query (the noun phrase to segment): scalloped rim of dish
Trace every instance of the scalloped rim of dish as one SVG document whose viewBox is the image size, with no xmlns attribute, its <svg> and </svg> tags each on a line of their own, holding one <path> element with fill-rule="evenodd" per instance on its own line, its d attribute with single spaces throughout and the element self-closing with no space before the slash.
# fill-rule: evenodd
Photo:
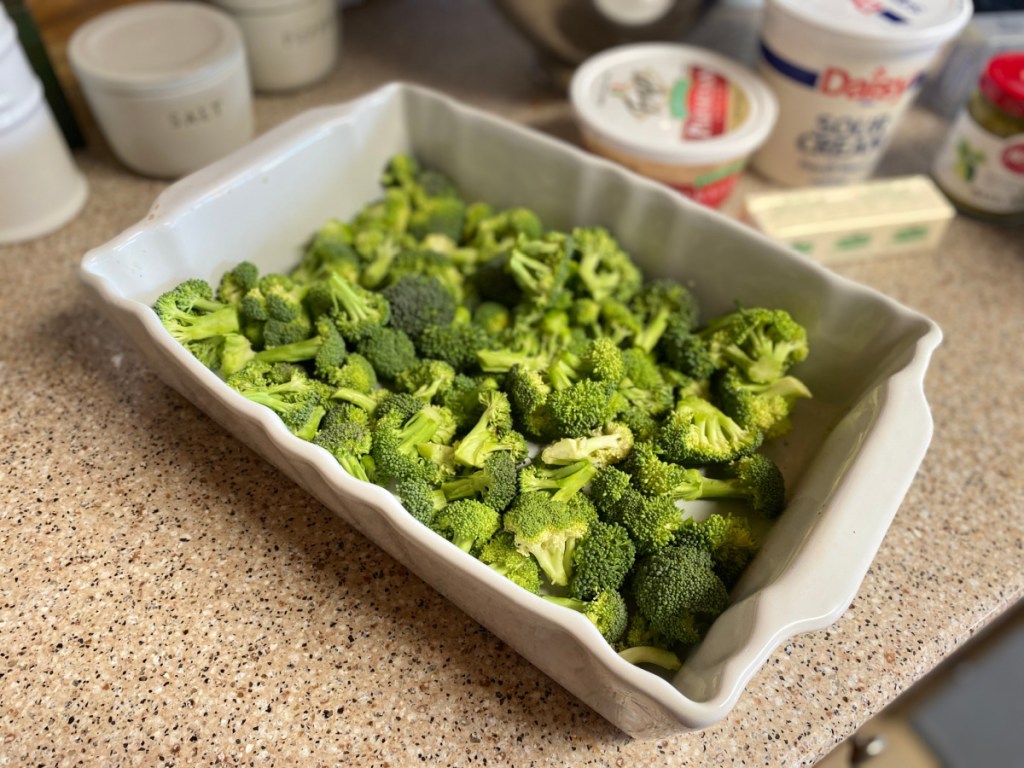
<svg viewBox="0 0 1024 768">
<path fill-rule="evenodd" d="M 910 418 L 917 428 L 906 451 L 909 472 L 887 518 L 859 552 L 861 569 L 833 578 L 815 605 L 794 612 L 789 603 L 790 587 L 806 580 L 807 552 L 801 550 L 780 577 L 730 606 L 727 612 L 745 604 L 758 612 L 750 634 L 740 651 L 723 660 L 710 660 L 711 669 L 717 669 L 712 694 L 702 699 L 689 697 L 676 687 L 707 688 L 707 680 L 684 667 L 671 682 L 623 660 L 582 615 L 563 609 L 521 589 L 415 521 L 387 489 L 358 481 L 345 473 L 326 451 L 292 436 L 273 413 L 235 393 L 167 334 L 147 304 L 124 295 L 114 284 L 119 249 L 159 227 L 171 226 L 229 187 L 253 180 L 261 167 L 279 161 L 296 142 L 313 139 L 318 132 L 357 119 L 362 107 L 372 108 L 374 103 L 413 95 L 442 102 L 466 119 L 481 121 L 572 155 L 576 162 L 601 166 L 614 174 L 626 176 L 632 185 L 645 185 L 675 197 L 679 206 L 696 206 L 675 193 L 614 164 L 562 142 L 424 88 L 403 83 L 392 83 L 348 103 L 309 110 L 283 123 L 227 157 L 171 185 L 154 202 L 147 216 L 107 243 L 89 251 L 82 260 L 80 278 L 117 322 L 137 320 L 158 352 L 176 361 L 182 372 L 231 415 L 258 429 L 275 449 L 314 470 L 330 488 L 377 510 L 389 526 L 446 561 L 448 566 L 505 595 L 526 610 L 575 638 L 610 675 L 653 700 L 678 723 L 677 731 L 698 730 L 718 722 L 731 711 L 749 681 L 776 647 L 798 634 L 824 628 L 835 622 L 851 603 L 931 440 L 932 423 L 922 387 L 930 356 L 941 340 L 941 331 L 931 320 L 883 295 L 825 270 L 750 230 L 746 236 L 775 251 L 784 251 L 840 290 L 862 292 L 887 305 L 894 315 L 923 326 L 910 359 L 877 387 L 882 401 L 874 421 L 873 437 L 889 438 L 889 428 Z M 834 490 L 837 498 L 856 490 L 857 483 L 846 479 Z M 714 211 L 701 209 L 701 214 L 718 219 L 724 227 L 742 226 Z M 645 736 L 654 734 L 616 722 L 624 731 Z M 712 639 L 720 618 L 708 636 Z M 374 542 L 391 553 L 382 542 Z"/>
</svg>

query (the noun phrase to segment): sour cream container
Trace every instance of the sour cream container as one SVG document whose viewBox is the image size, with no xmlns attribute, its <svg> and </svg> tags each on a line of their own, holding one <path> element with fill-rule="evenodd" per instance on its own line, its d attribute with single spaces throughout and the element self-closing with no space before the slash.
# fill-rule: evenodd
<svg viewBox="0 0 1024 768">
<path fill-rule="evenodd" d="M 144 175 L 171 178 L 187 174 L 240 147 L 252 138 L 254 131 L 251 89 L 241 31 L 229 15 L 207 5 L 194 2 L 141 2 L 110 10 L 88 21 L 73 34 L 68 47 L 68 58 L 92 113 L 115 155 L 128 167 Z"/>
<path fill-rule="evenodd" d="M 730 59 L 700 48 L 674 44 L 646 43 L 613 48 L 588 59 L 573 75 L 569 93 L 585 146 L 592 151 L 672 187 L 697 202 L 718 208 L 730 195 L 749 158 L 769 134 L 777 118 L 777 104 L 771 92 L 756 75 Z"/>
<path fill-rule="evenodd" d="M 905 110 L 917 94 L 925 72 L 943 45 L 958 35 L 973 14 L 972 0 L 766 0 L 757 70 L 773 90 L 780 104 L 780 120 L 769 139 L 753 158 L 754 168 L 771 179 L 789 185 L 837 185 L 860 181 L 871 175 L 886 149 Z"/>
</svg>

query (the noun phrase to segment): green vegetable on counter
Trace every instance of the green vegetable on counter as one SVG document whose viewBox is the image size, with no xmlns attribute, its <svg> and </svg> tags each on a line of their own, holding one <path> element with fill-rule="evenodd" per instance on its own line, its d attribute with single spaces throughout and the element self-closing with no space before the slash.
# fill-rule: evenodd
<svg viewBox="0 0 1024 768">
<path fill-rule="evenodd" d="M 690 648 L 701 641 L 785 504 L 784 476 L 764 451 L 764 443 L 788 433 L 795 404 L 812 394 L 791 369 L 809 354 L 805 329 L 783 310 L 750 306 L 703 321 L 696 300 L 683 284 L 663 279 L 648 281 L 611 233 L 599 226 L 549 231 L 528 208 L 494 209 L 486 203 L 465 201 L 449 178 L 406 154 L 392 158 L 382 176 L 382 195 L 347 221 L 332 219 L 315 233 L 291 272 L 261 274 L 253 263 L 243 260 L 222 275 L 216 289 L 201 279 L 187 280 L 158 298 L 153 308 L 169 333 L 240 395 L 273 410 L 294 435 L 326 450 L 353 478 L 390 488 L 416 521 L 520 587 L 587 618 L 626 661 L 664 670 L 678 669 Z M 729 499 L 729 510 L 698 519 L 689 504 L 702 499 Z"/>
</svg>

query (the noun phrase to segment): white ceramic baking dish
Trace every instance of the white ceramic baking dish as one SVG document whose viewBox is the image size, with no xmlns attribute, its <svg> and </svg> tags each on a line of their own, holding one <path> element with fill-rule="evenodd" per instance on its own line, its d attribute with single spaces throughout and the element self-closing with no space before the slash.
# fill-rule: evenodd
<svg viewBox="0 0 1024 768">
<path fill-rule="evenodd" d="M 348 104 L 317 109 L 292 119 L 230 156 L 172 185 L 157 199 L 146 218 L 83 258 L 81 276 L 104 310 L 148 357 L 161 377 L 234 435 L 604 717 L 632 736 L 649 737 L 706 727 L 726 716 L 770 652 L 789 637 L 834 623 L 853 599 L 926 450 L 933 428 L 923 389 L 925 370 L 942 333 L 933 322 L 872 290 L 849 282 L 719 214 L 697 206 L 668 189 L 568 145 L 417 87 L 395 83 Z M 191 276 L 216 281 L 223 270 L 246 258 L 268 271 L 291 268 L 310 234 L 331 216 L 347 217 L 379 194 L 378 175 L 391 154 L 407 150 L 453 177 L 469 199 L 530 206 L 553 228 L 600 224 L 610 228 L 650 275 L 679 277 L 692 288 L 708 315 L 729 310 L 737 303 L 786 308 L 808 328 L 812 353 L 798 371 L 817 396 L 800 406 L 793 433 L 777 448 L 792 495 L 787 509 L 734 593 L 733 602 L 678 673 L 669 680 L 621 660 L 581 614 L 559 607 L 518 588 L 413 520 L 387 490 L 351 479 L 324 450 L 291 436 L 273 413 L 238 396 L 166 334 L 149 306 L 160 293 Z"/>
</svg>

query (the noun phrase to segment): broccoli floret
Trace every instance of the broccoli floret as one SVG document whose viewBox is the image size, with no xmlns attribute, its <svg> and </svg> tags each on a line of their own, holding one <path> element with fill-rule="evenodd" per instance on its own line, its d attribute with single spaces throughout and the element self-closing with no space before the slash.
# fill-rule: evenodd
<svg viewBox="0 0 1024 768">
<path fill-rule="evenodd" d="M 687 322 L 672 318 L 656 349 L 667 365 L 688 377 L 699 380 L 708 379 L 714 372 L 716 368 L 709 349 L 703 338 L 695 333 Z"/>
<path fill-rule="evenodd" d="M 510 325 L 512 317 L 508 308 L 500 303 L 492 301 L 484 301 L 477 306 L 473 312 L 473 322 L 482 328 L 494 338 L 507 329 Z"/>
<path fill-rule="evenodd" d="M 711 622 L 724 610 L 728 601 L 728 592 L 715 572 L 711 556 L 706 549 L 689 546 L 666 546 L 638 562 L 632 581 L 632 591 L 638 612 L 649 621 L 652 629 L 667 640 L 684 644 L 695 644 L 702 638 Z"/>
<path fill-rule="evenodd" d="M 716 391 L 723 411 L 744 428 L 762 431 L 767 439 L 783 436 L 791 429 L 790 415 L 797 400 L 811 397 L 811 391 L 798 379 L 790 375 L 783 376 L 769 383 L 756 383 L 748 381 L 736 368 L 728 368 L 716 381 Z"/>
<path fill-rule="evenodd" d="M 544 441 L 552 430 L 550 413 L 547 407 L 547 401 L 552 390 L 543 371 L 537 368 L 516 365 L 509 372 L 505 382 L 505 389 L 508 393 L 513 410 L 513 414 L 517 428 L 528 436 Z"/>
<path fill-rule="evenodd" d="M 626 530 L 620 526 L 599 521 L 591 521 L 587 535 L 577 545 L 574 560 L 573 574 L 569 584 L 570 596 L 587 601 L 605 590 L 619 590 L 635 563 L 636 549 Z"/>
<path fill-rule="evenodd" d="M 792 365 L 804 360 L 808 353 L 806 330 L 782 309 L 751 308 L 739 310 L 717 318 L 699 333 L 707 344 L 712 359 L 717 367 L 735 366 L 752 382 L 769 383 L 783 376 Z"/>
<path fill-rule="evenodd" d="M 669 496 L 645 496 L 632 488 L 623 493 L 618 503 L 616 513 L 610 520 L 619 524 L 627 530 L 639 553 L 648 554 L 670 544 L 688 519 Z"/>
<path fill-rule="evenodd" d="M 442 360 L 419 360 L 417 363 L 401 372 L 395 379 L 395 387 L 429 403 L 440 393 L 449 391 L 454 383 L 456 374 L 453 368 Z"/>
<path fill-rule="evenodd" d="M 501 529 L 481 548 L 478 559 L 482 562 L 517 585 L 535 594 L 539 592 L 542 584 L 541 572 L 536 560 L 530 555 L 522 552 L 516 547 L 514 535 Z"/>
<path fill-rule="evenodd" d="M 483 468 L 458 476 L 442 485 L 442 490 L 446 498 L 450 501 L 466 498 L 478 497 L 484 503 L 502 513 L 515 497 L 518 491 L 518 474 L 516 460 L 510 452 L 498 451 L 488 455 L 484 462 Z"/>
<path fill-rule="evenodd" d="M 498 451 L 508 451 L 518 461 L 526 457 L 526 448 L 525 441 L 519 433 L 512 429 L 511 408 L 507 395 L 500 391 L 484 390 L 479 394 L 479 399 L 484 408 L 483 412 L 475 425 L 455 446 L 455 460 L 462 465 L 483 468 L 487 457 L 492 453 Z"/>
<path fill-rule="evenodd" d="M 484 391 L 498 390 L 498 382 L 493 378 L 489 377 L 475 378 L 459 373 L 455 377 L 450 387 L 440 392 L 441 404 L 448 408 L 453 413 L 460 433 L 467 431 L 478 421 L 483 412 L 485 407 L 480 398 L 480 394 Z"/>
<path fill-rule="evenodd" d="M 402 250 L 393 261 L 386 276 L 385 283 L 393 283 L 405 276 L 412 275 L 436 279 L 443 288 L 448 291 L 456 302 L 462 302 L 465 298 L 464 275 L 450 256 L 436 251 L 423 248 Z"/>
<path fill-rule="evenodd" d="M 371 434 L 367 425 L 356 422 L 337 422 L 332 419 L 332 423 L 325 427 L 322 422 L 312 442 L 328 450 L 345 470 L 354 477 L 365 482 L 370 481 L 363 464 L 363 458 L 370 453 L 372 443 Z"/>
<path fill-rule="evenodd" d="M 571 273 L 571 264 L 574 242 L 570 236 L 556 232 L 550 232 L 538 239 L 530 239 L 520 235 L 511 251 L 506 268 L 529 302 L 541 307 L 553 307 L 565 294 L 565 284 Z"/>
<path fill-rule="evenodd" d="M 380 378 L 386 380 L 393 380 L 404 371 L 416 364 L 418 360 L 415 346 L 411 339 L 402 331 L 388 327 L 374 326 L 357 343 L 357 351 L 368 360 Z"/>
<path fill-rule="evenodd" d="M 566 502 L 581 491 L 596 475 L 598 468 L 589 460 L 581 460 L 568 465 L 551 468 L 533 464 L 521 469 L 519 476 L 519 486 L 522 493 L 545 491 L 551 491 L 553 500 Z"/>
<path fill-rule="evenodd" d="M 635 443 L 633 450 L 622 468 L 631 475 L 635 488 L 645 494 L 654 496 L 661 495 L 669 496 L 672 500 L 694 500 L 701 497 L 704 478 L 697 469 L 688 469 L 676 464 L 662 460 L 652 444 L 645 442 Z"/>
<path fill-rule="evenodd" d="M 691 521 L 678 534 L 675 543 L 703 547 L 710 552 L 716 573 L 727 588 L 733 587 L 756 554 L 761 543 L 754 534 L 746 518 L 735 515 L 712 514 L 702 521 Z"/>
<path fill-rule="evenodd" d="M 551 583 L 557 586 L 567 586 L 571 576 L 577 542 L 585 536 L 589 527 L 587 520 L 569 505 L 555 500 L 546 493 L 520 493 L 504 515 L 504 529 L 515 536 L 516 545 L 520 550 L 533 556 Z"/>
<path fill-rule="evenodd" d="M 660 427 L 656 439 L 657 450 L 668 460 L 686 466 L 702 466 L 710 464 L 723 464 L 737 459 L 754 451 L 760 446 L 763 436 L 759 431 L 744 429 L 710 402 L 694 395 L 682 398 Z"/>
<path fill-rule="evenodd" d="M 330 397 L 335 400 L 341 400 L 355 405 L 370 413 L 374 413 L 378 406 L 378 400 L 373 393 L 377 386 L 377 376 L 370 362 L 357 352 L 348 355 L 343 365 L 330 369 L 325 381 L 337 388 Z"/>
<path fill-rule="evenodd" d="M 254 355 L 256 359 L 266 362 L 295 362 L 314 361 L 316 375 L 325 380 L 330 380 L 332 370 L 342 365 L 348 352 L 343 339 L 332 322 L 327 317 L 320 317 L 315 324 L 315 335 L 302 340 L 278 346 L 269 346 Z"/>
<path fill-rule="evenodd" d="M 558 436 L 575 437 L 585 437 L 606 422 L 613 414 L 610 407 L 614 401 L 611 396 L 614 389 L 613 385 L 590 379 L 583 379 L 562 390 L 553 391 L 547 401 L 550 412 L 552 426 Z"/>
<path fill-rule="evenodd" d="M 700 498 L 734 498 L 746 500 L 755 511 L 769 519 L 773 519 L 779 516 L 785 507 L 785 483 L 781 470 L 773 461 L 763 454 L 755 453 L 730 463 L 722 470 L 723 478 L 702 478 Z"/>
<path fill-rule="evenodd" d="M 217 300 L 222 303 L 237 306 L 248 292 L 258 287 L 259 279 L 259 271 L 256 265 L 248 261 L 241 261 L 230 270 L 225 272 L 220 279 L 216 295 Z"/>
<path fill-rule="evenodd" d="M 685 324 L 692 328 L 696 325 L 698 310 L 696 300 L 682 284 L 666 280 L 656 280 L 641 288 L 629 305 L 641 326 L 641 330 L 633 337 L 633 345 L 650 353 L 655 348 L 671 322 Z"/>
<path fill-rule="evenodd" d="M 626 492 L 631 490 L 631 480 L 630 475 L 615 467 L 608 466 L 599 470 L 592 480 L 589 491 L 590 497 L 603 520 L 612 521 L 617 518 L 620 504 Z"/>
<path fill-rule="evenodd" d="M 624 252 L 614 238 L 603 228 L 575 228 L 572 233 L 578 250 L 576 276 L 578 283 L 592 299 L 599 302 L 612 297 L 619 301 L 628 302 L 639 289 L 642 283 L 641 273 L 628 254 Z"/>
<path fill-rule="evenodd" d="M 625 366 L 620 348 L 612 340 L 603 337 L 586 343 L 578 355 L 566 350 L 557 355 L 548 369 L 548 377 L 554 389 L 561 390 L 584 378 L 593 379 L 617 385 L 625 376 Z"/>
<path fill-rule="evenodd" d="M 478 367 L 478 353 L 486 348 L 492 341 L 488 333 L 481 327 L 472 322 L 456 323 L 446 325 L 430 325 L 425 328 L 416 340 L 418 350 L 422 357 L 443 360 L 460 372 L 468 372 Z"/>
<path fill-rule="evenodd" d="M 393 266 L 403 251 L 404 238 L 399 232 L 383 229 L 369 228 L 358 230 L 354 238 L 354 246 L 364 263 L 358 282 L 364 288 L 377 290 L 390 276 Z M 388 197 L 395 201 L 397 205 L 405 205 L 405 200 L 399 192 L 390 192 Z"/>
<path fill-rule="evenodd" d="M 628 611 L 626 603 L 621 594 L 615 590 L 606 590 L 596 595 L 590 600 L 545 595 L 545 599 L 556 604 L 575 610 L 581 613 L 592 622 L 608 643 L 615 644 L 625 631 L 628 619 Z"/>
<path fill-rule="evenodd" d="M 399 411 L 391 411 L 377 419 L 372 429 L 373 442 L 371 452 L 381 480 L 413 478 L 433 479 L 435 471 L 434 465 L 424 460 L 417 447 L 421 443 L 436 442 L 445 445 L 454 433 L 454 420 L 445 409 L 434 406 L 425 406 L 404 421 Z"/>
<path fill-rule="evenodd" d="M 623 424 L 612 422 L 604 427 L 602 433 L 582 438 L 564 438 L 548 445 L 541 451 L 541 458 L 545 463 L 559 465 L 570 464 L 584 459 L 598 467 L 620 462 L 629 455 L 634 443 L 631 430 Z"/>
<path fill-rule="evenodd" d="M 325 279 L 311 284 L 306 295 L 306 300 L 311 314 L 314 318 L 324 315 L 329 316 L 334 322 L 342 336 L 348 341 L 357 342 L 369 335 L 373 331 L 387 324 L 390 318 L 390 306 L 383 295 L 365 289 L 352 283 L 337 273 L 332 273 Z"/>
<path fill-rule="evenodd" d="M 176 340 L 183 344 L 200 341 L 240 331 L 238 313 L 234 307 L 214 300 L 212 296 L 212 289 L 206 281 L 191 278 L 181 283 L 173 289 L 160 295 L 152 307 L 163 325 Z"/>
<path fill-rule="evenodd" d="M 350 227 L 339 220 L 333 219 L 327 222 L 319 229 L 304 253 L 299 265 L 289 275 L 296 284 L 308 285 L 326 278 L 332 273 L 336 273 L 350 282 L 358 282 L 362 266 L 360 258 L 352 244 L 353 234 Z"/>
<path fill-rule="evenodd" d="M 422 239 L 432 235 L 441 235 L 456 243 L 461 235 L 465 218 L 465 203 L 456 197 L 430 197 L 418 202 L 410 218 L 409 225 L 409 234 L 418 239 Z"/>
<path fill-rule="evenodd" d="M 408 274 L 401 277 L 382 291 L 390 307 L 391 312 L 390 325 L 405 332 L 414 339 L 429 325 L 448 325 L 454 320 L 456 304 L 450 292 L 446 290 L 437 278 L 416 274 Z"/>
<path fill-rule="evenodd" d="M 473 499 L 461 499 L 449 503 L 435 514 L 431 528 L 467 553 L 482 547 L 499 529 L 501 523 L 499 513 L 491 507 Z"/>
<path fill-rule="evenodd" d="M 408 477 L 398 481 L 395 486 L 394 493 L 412 517 L 429 527 L 433 524 L 436 513 L 445 507 L 447 503 L 443 493 L 421 477 Z"/>
<path fill-rule="evenodd" d="M 261 361 L 253 361 L 227 379 L 227 383 L 249 400 L 271 408 L 282 420 L 289 431 L 302 439 L 309 441 L 315 437 L 321 420 L 327 412 L 326 403 L 329 389 L 321 383 L 309 378 L 299 368 L 291 368 L 289 379 L 282 381 L 273 381 L 274 366 Z"/>
</svg>

